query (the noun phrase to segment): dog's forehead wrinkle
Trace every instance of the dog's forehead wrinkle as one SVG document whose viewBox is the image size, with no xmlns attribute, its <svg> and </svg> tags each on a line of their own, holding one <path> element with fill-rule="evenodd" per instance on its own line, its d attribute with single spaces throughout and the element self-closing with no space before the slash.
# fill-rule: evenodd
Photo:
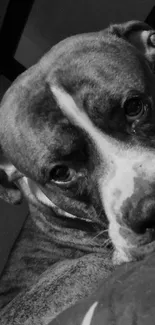
<svg viewBox="0 0 155 325">
<path fill-rule="evenodd" d="M 114 35 L 105 33 L 104 31 L 99 31 L 99 32 L 83 34 L 70 37 L 65 39 L 54 46 L 50 51 L 46 53 L 44 57 L 41 59 L 40 64 L 44 69 L 46 71 L 50 71 L 51 64 L 52 65 L 53 65 L 58 62 L 58 66 L 61 61 L 63 65 L 67 60 L 67 62 L 72 61 L 77 57 L 77 58 L 82 55 L 87 54 L 87 58 L 92 52 L 92 54 L 103 53 L 102 56 L 107 50 L 109 54 L 109 50 L 113 49 L 117 48 L 117 43 L 124 47 L 125 48 L 127 43 L 120 39 L 119 39 Z M 110 41 L 109 39 L 110 36 Z"/>
<path fill-rule="evenodd" d="M 138 91 L 143 93 L 145 90 L 145 83 L 143 71 L 143 64 L 141 64 L 139 58 L 135 58 L 135 60 L 131 60 L 127 57 L 123 58 L 119 55 L 117 59 L 111 55 L 111 57 L 105 55 L 105 57 L 97 60 L 95 55 L 95 61 L 90 58 L 90 62 L 85 62 L 84 58 L 79 58 L 79 67 L 77 62 L 70 62 L 64 65 L 54 72 L 55 73 L 51 72 L 51 76 L 49 79 L 49 84 L 51 84 L 52 75 L 54 74 L 61 85 L 68 92 L 72 93 L 83 92 L 84 88 L 86 88 L 94 90 L 94 95 L 100 92 L 102 93 L 102 97 L 104 97 L 103 94 L 108 90 L 115 91 L 115 96 L 117 95 L 118 99 L 126 89 L 131 88 L 132 90 L 132 87 Z M 118 60 L 120 60 L 119 67 L 117 64 Z M 101 65 L 101 60 L 103 62 Z M 120 70 L 120 66 L 122 67 Z"/>
</svg>

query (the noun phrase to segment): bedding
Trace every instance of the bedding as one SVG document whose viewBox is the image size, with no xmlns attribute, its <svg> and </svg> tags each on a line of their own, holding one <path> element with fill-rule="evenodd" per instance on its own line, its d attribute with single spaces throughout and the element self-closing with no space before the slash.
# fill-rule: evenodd
<svg viewBox="0 0 155 325">
<path fill-rule="evenodd" d="M 123 325 L 155 325 L 155 252 L 146 257 L 144 260 L 121 265 L 110 275 L 106 281 L 101 283 L 97 291 L 93 295 L 61 313 L 56 319 L 49 323 L 49 325 Z"/>
</svg>

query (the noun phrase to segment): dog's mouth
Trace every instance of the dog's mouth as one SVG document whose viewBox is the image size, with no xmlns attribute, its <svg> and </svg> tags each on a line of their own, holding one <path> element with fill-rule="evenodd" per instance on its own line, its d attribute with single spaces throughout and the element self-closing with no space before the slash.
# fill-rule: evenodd
<svg viewBox="0 0 155 325">
<path fill-rule="evenodd" d="M 22 178 L 18 180 L 18 185 L 24 193 L 24 184 L 29 191 L 28 196 L 31 197 L 36 200 L 36 204 L 40 203 L 45 211 L 47 208 L 47 218 L 49 214 L 49 220 L 51 217 L 51 209 L 52 211 L 52 219 L 57 223 L 58 221 L 60 226 L 74 229 L 78 229 L 92 234 L 92 236 L 97 235 L 95 234 L 101 232 L 101 222 L 84 217 L 84 219 L 80 214 L 80 216 L 68 212 L 54 203 L 50 196 L 44 189 L 44 187 L 29 178 L 25 177 Z M 103 226 L 102 227 L 102 233 L 105 230 Z M 105 235 L 103 236 L 107 238 Z"/>
</svg>

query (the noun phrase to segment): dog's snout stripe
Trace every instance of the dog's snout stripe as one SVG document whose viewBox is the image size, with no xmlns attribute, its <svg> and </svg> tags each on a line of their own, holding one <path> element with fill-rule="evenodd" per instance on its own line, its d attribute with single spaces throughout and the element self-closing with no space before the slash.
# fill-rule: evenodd
<svg viewBox="0 0 155 325">
<path fill-rule="evenodd" d="M 91 137 L 101 152 L 103 152 L 103 147 L 105 153 L 111 152 L 115 152 L 116 151 L 118 147 L 117 140 L 115 139 L 111 140 L 109 136 L 104 134 L 104 138 L 102 132 L 97 128 L 95 126 L 91 121 L 90 119 L 82 109 L 78 108 L 78 107 L 72 97 L 67 93 L 61 89 L 57 87 L 53 86 L 51 90 L 55 97 L 59 106 L 62 111 L 73 123 L 86 131 Z"/>
<path fill-rule="evenodd" d="M 84 317 L 83 321 L 82 321 L 81 325 L 91 325 L 91 323 L 93 316 L 95 310 L 98 304 L 98 302 L 95 302 L 89 309 Z"/>
</svg>

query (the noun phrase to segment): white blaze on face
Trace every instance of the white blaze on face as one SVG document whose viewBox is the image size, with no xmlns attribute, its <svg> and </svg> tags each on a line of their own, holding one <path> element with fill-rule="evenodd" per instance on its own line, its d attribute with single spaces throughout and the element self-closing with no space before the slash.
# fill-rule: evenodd
<svg viewBox="0 0 155 325">
<path fill-rule="evenodd" d="M 73 124 L 77 125 L 88 133 L 98 150 L 101 160 L 101 169 L 98 182 L 103 206 L 110 223 L 109 228 L 109 234 L 117 251 L 122 252 L 121 255 L 124 261 L 125 260 L 123 248 L 128 248 L 130 244 L 120 236 L 119 231 L 120 227 L 116 219 L 116 217 L 122 218 L 121 212 L 121 208 L 126 199 L 130 198 L 134 192 L 135 188 L 135 177 L 141 177 L 151 182 L 152 178 L 154 174 L 155 156 L 154 154 L 139 147 L 132 148 L 123 144 L 100 131 L 92 122 L 83 110 L 77 107 L 76 103 L 70 95 L 61 89 L 55 86 L 52 86 L 51 90 L 55 97 L 60 108 Z"/>
</svg>

